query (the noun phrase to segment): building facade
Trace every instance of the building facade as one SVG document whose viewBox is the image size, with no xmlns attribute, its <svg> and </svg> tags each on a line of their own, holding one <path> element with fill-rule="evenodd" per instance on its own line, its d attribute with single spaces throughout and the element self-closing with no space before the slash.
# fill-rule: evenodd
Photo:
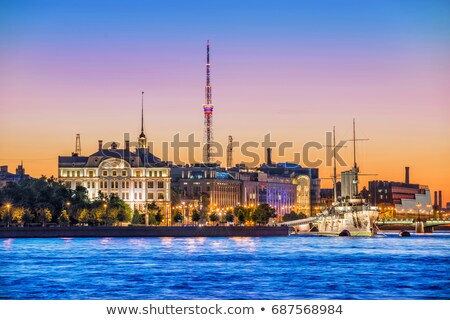
<svg viewBox="0 0 450 320">
<path fill-rule="evenodd" d="M 278 218 L 281 221 L 283 215 L 296 209 L 297 199 L 297 185 L 293 183 L 291 179 L 277 176 L 270 176 L 263 172 L 256 172 L 254 173 L 240 173 L 240 180 L 242 181 L 241 202 L 242 205 L 251 206 L 257 206 L 260 204 L 267 204 L 273 208 L 274 208 Z"/>
<path fill-rule="evenodd" d="M 237 180 L 225 170 L 219 167 L 211 165 L 207 166 L 203 165 L 194 165 L 183 167 L 173 167 L 171 171 L 173 184 L 178 191 L 182 202 L 191 202 L 196 201 L 200 204 L 209 206 L 210 210 L 224 210 L 228 207 L 233 207 L 240 203 L 241 182 Z"/>
<path fill-rule="evenodd" d="M 74 189 L 79 185 L 87 189 L 89 199 L 94 200 L 102 194 L 107 196 L 115 194 L 133 209 L 137 209 L 142 214 L 146 213 L 147 204 L 154 202 L 159 206 L 164 217 L 163 223 L 169 226 L 171 219 L 171 183 L 169 166 L 150 152 L 143 129 L 143 116 L 142 124 L 137 146 L 134 152 L 130 150 L 130 141 L 125 139 L 124 148 L 120 149 L 119 144 L 115 142 L 104 144 L 102 140 L 98 140 L 98 151 L 88 156 L 82 156 L 73 152 L 71 156 L 58 156 L 58 179 L 69 188 Z"/>
<path fill-rule="evenodd" d="M 268 165 L 263 165 L 260 167 L 260 171 L 264 172 L 273 177 L 277 176 L 280 177 L 290 178 L 292 182 L 297 185 L 297 195 L 295 211 L 308 215 L 314 214 L 320 212 L 320 189 L 319 168 L 304 168 L 297 164 L 284 162 L 285 163 L 280 163 Z M 309 200 L 305 199 L 309 196 Z"/>
</svg>

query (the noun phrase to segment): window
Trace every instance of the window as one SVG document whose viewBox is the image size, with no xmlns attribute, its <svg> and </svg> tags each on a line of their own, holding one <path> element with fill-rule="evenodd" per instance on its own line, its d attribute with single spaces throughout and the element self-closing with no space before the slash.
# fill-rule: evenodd
<svg viewBox="0 0 450 320">
<path fill-rule="evenodd" d="M 122 184 L 122 188 L 125 188 L 125 181 L 122 181 L 121 186 Z"/>
<path fill-rule="evenodd" d="M 143 182 L 139 181 L 139 188 L 142 188 L 142 183 Z"/>
<path fill-rule="evenodd" d="M 155 185 L 154 185 L 153 181 L 148 181 L 147 184 L 147 188 L 152 189 L 153 189 Z"/>
<path fill-rule="evenodd" d="M 158 200 L 164 200 L 164 193 L 158 193 Z"/>
<path fill-rule="evenodd" d="M 76 176 L 79 177 L 80 177 L 80 171 L 76 171 Z"/>
<path fill-rule="evenodd" d="M 87 184 L 87 188 L 90 188 L 90 182 L 88 180 Z"/>
<path fill-rule="evenodd" d="M 137 170 L 139 171 L 136 171 L 136 177 L 141 177 L 141 171 Z"/>
<path fill-rule="evenodd" d="M 89 172 L 88 170 L 88 175 L 91 179 L 92 178 L 94 173 L 93 172 L 91 169 Z"/>
<path fill-rule="evenodd" d="M 97 187 L 95 186 L 95 182 L 92 182 L 92 188 L 93 188 Z"/>
<path fill-rule="evenodd" d="M 158 187 L 159 189 L 163 189 L 164 187 L 164 181 L 158 181 Z"/>
<path fill-rule="evenodd" d="M 117 176 L 117 171 L 113 170 L 112 172 L 112 176 Z"/>
<path fill-rule="evenodd" d="M 137 194 L 139 195 L 139 200 L 143 199 L 142 198 L 142 193 Z"/>
<path fill-rule="evenodd" d="M 153 200 L 154 198 L 154 194 L 152 193 L 148 193 L 148 197 L 147 195 L 148 200 Z"/>
<path fill-rule="evenodd" d="M 134 188 L 137 189 L 138 187 L 137 181 L 134 181 Z"/>
<path fill-rule="evenodd" d="M 127 171 L 125 170 L 122 171 L 122 176 L 127 176 Z"/>
<path fill-rule="evenodd" d="M 102 174 L 103 176 L 107 176 L 107 171 L 105 170 L 103 170 Z"/>
<path fill-rule="evenodd" d="M 129 181 L 127 181 L 126 184 L 126 188 L 129 188 Z"/>
</svg>

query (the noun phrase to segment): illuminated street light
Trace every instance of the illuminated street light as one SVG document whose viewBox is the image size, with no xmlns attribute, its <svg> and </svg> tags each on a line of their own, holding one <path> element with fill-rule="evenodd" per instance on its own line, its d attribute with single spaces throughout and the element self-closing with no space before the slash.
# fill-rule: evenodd
<svg viewBox="0 0 450 320">
<path fill-rule="evenodd" d="M 7 227 L 10 227 L 11 213 L 11 205 L 12 204 L 8 203 L 7 202 L 6 207 L 8 210 L 8 216 Z"/>
<path fill-rule="evenodd" d="M 421 205 L 419 202 L 416 206 L 418 209 L 418 221 L 420 222 L 421 221 L 420 214 L 420 209 Z"/>
<path fill-rule="evenodd" d="M 109 218 L 108 215 L 107 204 L 105 203 L 104 202 L 103 206 L 105 210 L 106 217 L 106 221 L 105 222 L 106 226 L 108 226 L 108 222 Z"/>
</svg>

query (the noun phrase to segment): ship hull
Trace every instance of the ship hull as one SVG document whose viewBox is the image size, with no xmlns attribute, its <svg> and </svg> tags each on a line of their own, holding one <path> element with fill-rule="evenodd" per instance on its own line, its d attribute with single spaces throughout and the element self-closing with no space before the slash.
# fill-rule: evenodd
<svg viewBox="0 0 450 320">
<path fill-rule="evenodd" d="M 318 230 L 317 235 L 332 236 L 337 236 L 341 235 L 346 236 L 362 236 L 364 237 L 376 235 L 376 227 L 375 222 L 378 217 L 378 212 L 374 210 L 364 210 L 360 211 L 351 211 L 332 214 L 319 217 L 317 221 L 317 226 Z"/>
</svg>

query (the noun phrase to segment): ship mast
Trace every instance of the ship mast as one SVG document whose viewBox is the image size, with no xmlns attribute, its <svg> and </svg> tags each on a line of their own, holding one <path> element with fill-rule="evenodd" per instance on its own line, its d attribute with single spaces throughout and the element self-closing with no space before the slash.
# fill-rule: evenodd
<svg viewBox="0 0 450 320">
<path fill-rule="evenodd" d="M 337 201 L 337 178 L 336 159 L 336 149 L 335 130 L 335 126 L 333 126 L 333 159 L 334 157 L 333 166 L 333 189 L 334 203 L 338 202 Z"/>
<path fill-rule="evenodd" d="M 355 199 L 358 193 L 358 185 L 359 181 L 358 180 L 358 176 L 359 168 L 357 167 L 356 158 L 356 135 L 355 122 L 355 118 L 353 118 L 353 152 L 354 164 L 353 171 L 354 175 L 353 186 L 353 196 Z"/>
</svg>

